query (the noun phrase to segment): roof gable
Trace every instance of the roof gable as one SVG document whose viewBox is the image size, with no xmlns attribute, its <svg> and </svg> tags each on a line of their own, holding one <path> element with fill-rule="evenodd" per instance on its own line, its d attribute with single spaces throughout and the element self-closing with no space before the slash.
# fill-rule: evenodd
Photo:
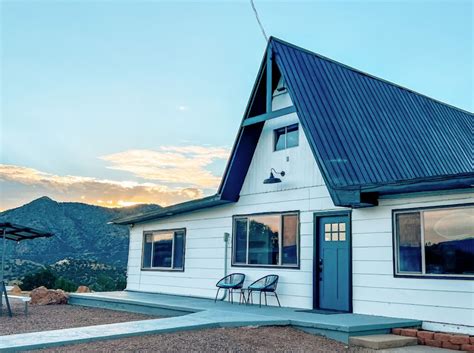
<svg viewBox="0 0 474 353">
<path fill-rule="evenodd" d="M 273 92 L 275 79 L 272 74 L 277 72 L 282 75 L 315 157 L 323 175 L 335 205 L 359 207 L 375 204 L 377 193 L 392 193 L 463 187 L 469 187 L 474 180 L 471 154 L 472 150 L 471 132 L 473 127 L 473 114 L 440 102 L 430 98 L 277 39 L 271 37 L 241 127 L 219 191 L 224 199 L 236 201 L 249 166 L 265 120 L 271 118 L 275 112 L 268 111 L 268 89 L 267 93 L 266 112 L 262 113 L 265 98 L 262 90 L 268 85 Z M 262 115 L 253 118 L 252 111 Z M 258 109 L 252 108 L 258 103 Z"/>
</svg>

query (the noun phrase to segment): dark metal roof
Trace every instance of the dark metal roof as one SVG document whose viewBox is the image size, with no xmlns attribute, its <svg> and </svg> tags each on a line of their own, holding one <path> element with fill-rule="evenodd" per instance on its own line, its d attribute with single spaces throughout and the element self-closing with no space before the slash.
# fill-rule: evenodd
<svg viewBox="0 0 474 353">
<path fill-rule="evenodd" d="M 112 223 L 122 225 L 133 224 L 147 221 L 169 217 L 180 214 L 194 211 L 202 209 L 209 208 L 229 203 L 231 201 L 222 200 L 219 194 L 211 196 L 178 204 L 163 208 L 159 210 L 125 217 L 117 219 L 112 221 Z"/>
<path fill-rule="evenodd" d="M 330 185 L 334 187 L 368 186 L 406 180 L 473 173 L 473 141 L 474 115 L 383 80 L 374 77 L 331 60 L 278 40 L 273 40 L 272 46 L 274 54 L 309 140 L 321 162 Z"/>
<path fill-rule="evenodd" d="M 38 238 L 43 237 L 49 237 L 53 236 L 53 233 L 48 232 L 21 225 L 11 223 L 7 222 L 2 222 L 4 223 L 0 223 L 0 239 L 3 237 L 4 231 L 6 239 L 16 241 L 22 241 L 22 240 Z"/>
<path fill-rule="evenodd" d="M 272 57 L 284 80 L 312 150 L 335 204 L 339 206 L 362 207 L 361 192 L 384 194 L 471 187 L 474 182 L 473 147 L 472 132 L 474 128 L 474 115 L 470 113 L 384 80 L 272 37 L 267 47 L 272 53 Z M 224 198 L 236 200 L 250 163 L 256 144 L 242 144 L 236 143 L 219 192 Z M 263 126 L 259 125 L 241 126 L 239 140 L 248 141 L 247 135 L 258 137 Z M 233 167 L 232 160 L 245 166 Z M 251 102 L 255 101 L 255 97 L 251 97 Z M 259 73 L 265 72 L 261 67 Z M 232 179 L 233 183 L 225 182 Z"/>
</svg>

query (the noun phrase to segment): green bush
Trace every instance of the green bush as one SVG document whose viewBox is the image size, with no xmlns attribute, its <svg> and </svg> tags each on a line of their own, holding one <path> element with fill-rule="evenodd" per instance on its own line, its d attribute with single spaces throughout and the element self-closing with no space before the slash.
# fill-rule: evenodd
<svg viewBox="0 0 474 353">
<path fill-rule="evenodd" d="M 21 286 L 22 290 L 30 291 L 38 287 L 43 286 L 47 288 L 53 288 L 57 279 L 57 275 L 53 273 L 50 269 L 43 269 L 39 271 L 31 274 L 26 274 L 22 280 L 22 284 Z"/>
<path fill-rule="evenodd" d="M 61 277 L 60 277 L 56 279 L 54 286 L 55 289 L 61 289 L 67 292 L 74 292 L 77 290 L 78 286 L 73 282 L 65 278 Z"/>
</svg>

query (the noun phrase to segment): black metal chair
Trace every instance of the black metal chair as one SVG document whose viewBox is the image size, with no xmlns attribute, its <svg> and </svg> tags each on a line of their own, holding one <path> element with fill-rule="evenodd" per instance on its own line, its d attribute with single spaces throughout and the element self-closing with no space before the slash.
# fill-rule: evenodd
<svg viewBox="0 0 474 353">
<path fill-rule="evenodd" d="M 216 286 L 218 288 L 214 302 L 216 302 L 218 297 L 219 292 L 221 289 L 226 290 L 229 297 L 229 301 L 233 304 L 233 290 L 240 290 L 240 295 L 239 304 L 243 300 L 245 304 L 245 297 L 242 290 L 245 279 L 245 274 L 239 273 L 233 273 L 226 276 L 217 282 Z"/>
<path fill-rule="evenodd" d="M 248 295 L 247 302 L 251 302 L 253 305 L 253 299 L 252 292 L 259 292 L 259 305 L 261 308 L 261 301 L 262 293 L 264 293 L 265 299 L 265 305 L 267 305 L 267 293 L 272 293 L 276 297 L 279 307 L 281 306 L 278 296 L 276 292 L 279 276 L 277 275 L 267 275 L 257 280 L 248 286 Z"/>
</svg>

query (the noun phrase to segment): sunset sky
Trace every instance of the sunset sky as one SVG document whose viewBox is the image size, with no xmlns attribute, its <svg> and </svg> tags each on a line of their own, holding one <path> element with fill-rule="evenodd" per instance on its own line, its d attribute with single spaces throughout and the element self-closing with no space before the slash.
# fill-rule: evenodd
<svg viewBox="0 0 474 353">
<path fill-rule="evenodd" d="M 266 45 L 248 1 L 197 2 L 121 1 L 25 1 L 1 1 L 0 182 L 0 210 L 16 207 L 44 195 L 59 201 L 77 201 L 112 207 L 146 202 L 167 205 L 212 194 L 218 186 Z M 471 1 L 340 1 L 274 2 L 254 0 L 267 33 L 469 111 L 474 109 L 473 5 Z"/>
</svg>

